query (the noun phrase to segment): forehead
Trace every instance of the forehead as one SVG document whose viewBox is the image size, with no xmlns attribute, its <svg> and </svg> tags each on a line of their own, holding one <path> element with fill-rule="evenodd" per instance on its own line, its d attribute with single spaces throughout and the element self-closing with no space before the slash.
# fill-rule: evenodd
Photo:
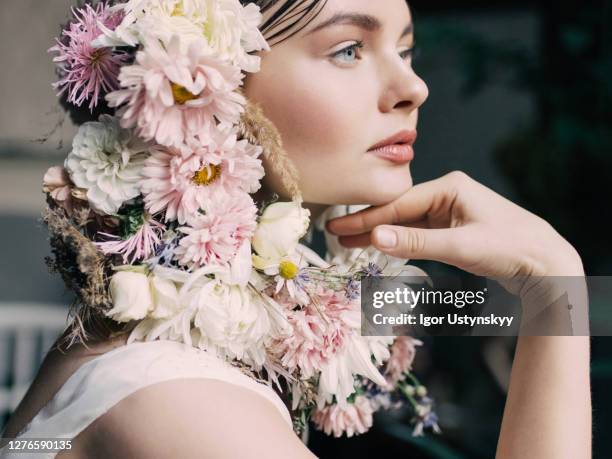
<svg viewBox="0 0 612 459">
<path fill-rule="evenodd" d="M 388 28 L 397 28 L 403 30 L 407 25 L 412 24 L 412 16 L 406 0 L 379 0 L 375 1 L 369 0 L 323 0 L 324 5 L 313 20 L 296 35 L 304 36 L 323 29 L 349 25 L 356 26 L 372 32 L 378 31 Z"/>
<path fill-rule="evenodd" d="M 279 0 L 263 13 L 264 34 L 267 38 L 285 35 L 293 29 L 295 33 L 290 33 L 296 38 L 308 36 L 320 30 L 331 30 L 338 28 L 354 26 L 373 32 L 389 30 L 394 31 L 406 32 L 406 27 L 412 24 L 412 17 L 410 9 L 406 0 Z"/>
<path fill-rule="evenodd" d="M 390 25 L 394 20 L 404 22 L 413 20 L 407 0 L 322 0 L 320 3 L 324 4 L 320 12 L 312 22 L 317 23 L 324 21 L 338 13 L 360 13 L 372 16 L 377 18 L 385 25 Z"/>
</svg>

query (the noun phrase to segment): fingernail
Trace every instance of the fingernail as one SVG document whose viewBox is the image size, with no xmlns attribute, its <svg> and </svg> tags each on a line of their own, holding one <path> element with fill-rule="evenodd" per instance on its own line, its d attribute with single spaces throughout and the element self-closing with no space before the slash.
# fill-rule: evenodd
<svg viewBox="0 0 612 459">
<path fill-rule="evenodd" d="M 376 238 L 380 247 L 387 248 L 394 248 L 397 244 L 397 235 L 395 231 L 388 229 L 384 228 L 376 230 Z"/>
</svg>

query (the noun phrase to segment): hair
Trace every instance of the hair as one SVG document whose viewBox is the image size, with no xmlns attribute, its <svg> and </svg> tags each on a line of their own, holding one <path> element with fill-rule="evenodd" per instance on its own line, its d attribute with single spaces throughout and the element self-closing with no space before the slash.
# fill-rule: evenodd
<svg viewBox="0 0 612 459">
<path fill-rule="evenodd" d="M 244 0 L 240 0 L 242 5 L 254 4 L 258 6 L 262 14 L 266 12 L 280 3 L 281 5 L 259 28 L 262 34 L 271 47 L 289 38 L 309 24 L 318 14 L 326 4 L 328 0 L 286 0 L 282 2 L 281 0 L 256 0 L 252 1 Z"/>
</svg>

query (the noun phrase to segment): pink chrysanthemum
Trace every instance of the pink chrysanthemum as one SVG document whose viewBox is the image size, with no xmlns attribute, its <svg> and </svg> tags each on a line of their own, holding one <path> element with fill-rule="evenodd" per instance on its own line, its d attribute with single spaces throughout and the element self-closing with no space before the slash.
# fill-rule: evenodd
<svg viewBox="0 0 612 459">
<path fill-rule="evenodd" d="M 155 39 L 147 40 L 143 50 L 137 53 L 135 65 L 122 67 L 119 76 L 120 86 L 125 88 L 106 95 L 111 107 L 118 107 L 127 102 L 118 112 L 124 127 L 136 127 L 139 135 L 147 140 L 154 140 L 161 145 L 178 147 L 182 145 L 196 143 L 205 144 L 212 127 L 216 126 L 216 120 L 230 127 L 238 122 L 247 100 L 235 90 L 240 86 L 243 75 L 239 68 L 209 54 L 207 42 L 199 39 L 191 43 L 187 53 L 181 52 L 180 39 L 176 34 L 171 39 L 166 49 Z"/>
<path fill-rule="evenodd" d="M 148 217 L 136 233 L 126 239 L 122 239 L 115 235 L 102 232 L 97 233 L 110 239 L 107 241 L 93 243 L 105 254 L 122 254 L 124 263 L 132 264 L 135 260 L 141 260 L 147 258 L 153 254 L 156 248 L 161 241 L 160 236 L 165 229 L 164 225 Z"/>
<path fill-rule="evenodd" d="M 176 220 L 181 224 L 186 223 L 190 216 L 195 216 L 200 208 L 206 206 L 207 202 L 218 199 L 224 195 L 247 193 L 253 193 L 259 189 L 261 179 L 265 174 L 261 161 L 258 157 L 261 153 L 261 147 L 252 145 L 245 140 L 237 141 L 236 132 L 213 129 L 210 144 L 194 149 L 157 146 L 151 150 L 151 155 L 146 161 L 143 170 L 144 178 L 141 185 L 146 207 L 153 214 L 165 209 L 165 221 Z"/>
<path fill-rule="evenodd" d="M 293 329 L 293 333 L 276 342 L 272 347 L 272 352 L 280 357 L 282 364 L 292 372 L 299 369 L 303 378 L 312 377 L 332 355 L 339 351 L 344 345 L 348 336 L 359 326 L 360 315 L 358 303 L 348 301 L 343 294 L 321 287 L 308 305 L 300 309 L 292 310 L 296 303 L 288 294 L 281 291 L 281 295 L 276 295 L 275 300 L 288 309 L 288 320 Z"/>
<path fill-rule="evenodd" d="M 211 202 L 205 208 L 205 213 L 191 219 L 191 226 L 179 227 L 178 230 L 187 235 L 180 240 L 175 252 L 175 256 L 179 264 L 193 268 L 202 266 L 210 263 L 224 264 L 232 260 L 243 241 L 252 237 L 257 225 L 257 208 L 251 197 L 246 193 L 239 195 L 225 197 Z"/>
<path fill-rule="evenodd" d="M 413 361 L 416 354 L 416 345 L 423 345 L 423 342 L 415 338 L 408 336 L 399 336 L 395 338 L 390 350 L 391 355 L 386 364 L 384 374 L 390 387 L 395 387 L 396 384 L 405 377 L 405 373 L 411 370 Z"/>
<path fill-rule="evenodd" d="M 350 403 L 344 408 L 336 404 L 328 405 L 321 409 L 317 409 L 313 412 L 312 419 L 318 429 L 322 430 L 328 435 L 334 434 L 335 437 L 340 437 L 344 432 L 349 437 L 367 432 L 373 423 L 373 409 L 368 398 L 362 395 L 358 395 L 355 399 L 353 403 Z"/>
<path fill-rule="evenodd" d="M 121 66 L 128 60 L 128 54 L 108 47 L 94 48 L 90 43 L 102 33 L 98 25 L 98 20 L 110 30 L 114 30 L 123 18 L 122 12 L 110 12 L 108 3 L 100 2 L 94 8 L 88 3 L 82 8 L 73 8 L 72 12 L 74 19 L 56 40 L 57 44 L 48 50 L 59 54 L 52 60 L 60 65 L 60 80 L 53 84 L 53 88 L 60 88 L 58 96 L 68 90 L 67 101 L 79 107 L 88 99 L 90 112 L 96 107 L 101 96 L 118 88 L 118 77 Z"/>
</svg>

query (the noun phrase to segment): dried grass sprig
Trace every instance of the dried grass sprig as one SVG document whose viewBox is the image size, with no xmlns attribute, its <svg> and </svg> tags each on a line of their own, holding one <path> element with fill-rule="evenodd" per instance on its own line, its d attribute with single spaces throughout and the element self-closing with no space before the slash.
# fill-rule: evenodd
<svg viewBox="0 0 612 459">
<path fill-rule="evenodd" d="M 301 204 L 303 200 L 299 186 L 299 174 L 297 168 L 284 149 L 281 136 L 276 127 L 264 114 L 262 109 L 259 104 L 247 100 L 246 107 L 238 125 L 240 133 L 251 143 L 255 145 L 260 145 L 263 149 L 263 154 L 276 174 L 280 177 L 282 184 L 293 199 Z"/>
</svg>

